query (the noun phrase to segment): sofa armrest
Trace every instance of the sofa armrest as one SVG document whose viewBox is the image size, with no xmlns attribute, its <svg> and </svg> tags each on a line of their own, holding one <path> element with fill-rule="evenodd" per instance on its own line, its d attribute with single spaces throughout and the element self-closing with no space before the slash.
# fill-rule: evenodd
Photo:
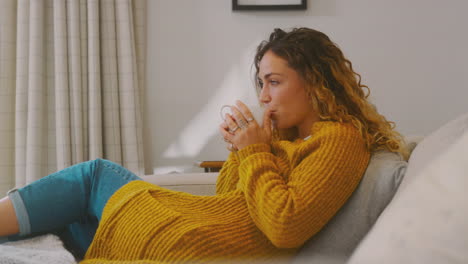
<svg viewBox="0 0 468 264">
<path fill-rule="evenodd" d="M 177 173 L 175 174 L 169 174 L 147 175 L 141 177 L 143 180 L 157 185 L 171 190 L 180 191 L 190 193 L 196 195 L 214 195 L 215 193 L 216 180 L 219 173 Z"/>
</svg>

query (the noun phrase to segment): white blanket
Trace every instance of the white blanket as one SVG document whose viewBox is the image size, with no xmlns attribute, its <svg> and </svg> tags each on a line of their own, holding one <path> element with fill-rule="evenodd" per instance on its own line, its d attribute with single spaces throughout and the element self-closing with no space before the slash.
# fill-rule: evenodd
<svg viewBox="0 0 468 264">
<path fill-rule="evenodd" d="M 66 264 L 71 263 L 75 264 L 76 262 L 72 254 L 65 249 L 61 240 L 57 236 L 50 234 L 46 235 L 36 237 L 18 241 L 5 243 L 0 245 L 0 264 L 41 264 L 45 263 L 50 264 Z"/>
</svg>

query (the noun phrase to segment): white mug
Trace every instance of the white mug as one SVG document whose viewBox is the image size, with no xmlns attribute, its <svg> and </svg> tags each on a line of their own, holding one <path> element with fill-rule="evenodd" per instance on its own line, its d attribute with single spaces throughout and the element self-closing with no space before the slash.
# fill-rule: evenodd
<svg viewBox="0 0 468 264">
<path fill-rule="evenodd" d="M 257 104 L 255 105 L 247 105 L 247 106 L 252 114 L 257 123 L 261 126 L 263 123 L 264 108 Z M 220 112 L 221 116 L 222 119 L 225 120 L 225 114 L 227 113 L 232 114 L 230 109 L 231 105 L 223 105 L 221 108 Z"/>
</svg>

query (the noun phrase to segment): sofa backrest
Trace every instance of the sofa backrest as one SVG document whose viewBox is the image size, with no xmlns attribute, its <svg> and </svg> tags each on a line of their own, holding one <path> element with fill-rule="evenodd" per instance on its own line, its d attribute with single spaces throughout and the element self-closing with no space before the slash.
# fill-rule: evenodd
<svg viewBox="0 0 468 264">
<path fill-rule="evenodd" d="M 346 203 L 322 230 L 308 241 L 302 248 L 296 257 L 294 263 L 344 263 L 351 254 L 355 248 L 370 229 L 392 198 L 400 183 L 405 173 L 407 166 L 407 162 L 398 154 L 387 151 L 379 151 L 372 154 L 369 164 L 363 177 L 357 188 L 350 198 Z"/>
<path fill-rule="evenodd" d="M 353 254 L 348 264 L 362 264 L 419 263 L 432 264 L 468 263 L 468 199 L 466 195 L 466 190 L 468 186 L 468 113 L 441 127 L 436 131 L 423 139 L 414 150 L 410 158 L 407 172 L 393 200 L 379 218 L 374 226 Z"/>
</svg>

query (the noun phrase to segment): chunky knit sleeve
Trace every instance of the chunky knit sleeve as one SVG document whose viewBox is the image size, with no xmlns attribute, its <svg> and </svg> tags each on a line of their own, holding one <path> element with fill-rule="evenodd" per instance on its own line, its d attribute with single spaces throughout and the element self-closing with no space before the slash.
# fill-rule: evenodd
<svg viewBox="0 0 468 264">
<path fill-rule="evenodd" d="M 263 144 L 251 145 L 238 152 L 240 185 L 244 192 L 251 217 L 257 226 L 277 248 L 293 248 L 298 247 L 315 234 L 326 224 L 346 201 L 357 186 L 366 168 L 370 155 L 360 134 L 352 125 L 343 124 L 332 122 L 326 122 L 312 134 L 312 138 L 301 144 L 300 149 L 291 162 L 291 170 L 288 177 L 279 173 L 278 159 L 270 152 L 270 146 Z"/>
<path fill-rule="evenodd" d="M 235 190 L 239 179 L 238 169 L 239 163 L 236 152 L 231 152 L 228 158 L 220 171 L 216 184 L 216 193 L 221 194 L 229 192 Z"/>
</svg>

